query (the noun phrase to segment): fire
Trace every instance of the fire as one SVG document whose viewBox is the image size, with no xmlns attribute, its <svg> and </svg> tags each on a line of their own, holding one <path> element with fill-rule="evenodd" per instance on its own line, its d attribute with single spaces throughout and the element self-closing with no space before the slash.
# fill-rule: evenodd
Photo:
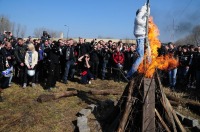
<svg viewBox="0 0 200 132">
<path fill-rule="evenodd" d="M 178 63 L 178 61 L 171 56 L 169 55 L 163 56 L 159 56 L 158 58 L 158 53 L 157 49 L 161 47 L 161 43 L 159 39 L 158 40 L 159 32 L 158 28 L 153 21 L 153 17 L 150 17 L 149 20 L 149 28 L 148 37 L 150 45 L 151 51 L 151 61 L 150 65 L 147 59 L 144 59 L 143 62 L 144 63 L 141 63 L 138 69 L 139 73 L 144 73 L 145 75 L 145 77 L 150 78 L 152 77 L 154 73 L 156 68 L 163 70 L 169 70 L 174 68 L 177 67 Z M 147 53 L 146 51 L 144 58 L 148 58 L 147 57 Z"/>
</svg>

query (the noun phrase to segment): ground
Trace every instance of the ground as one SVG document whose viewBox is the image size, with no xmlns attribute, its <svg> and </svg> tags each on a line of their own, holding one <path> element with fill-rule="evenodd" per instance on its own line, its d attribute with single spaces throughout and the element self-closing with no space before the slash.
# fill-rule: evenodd
<svg viewBox="0 0 200 132">
<path fill-rule="evenodd" d="M 86 92 L 92 89 L 115 89 L 121 91 L 124 89 L 127 83 L 122 82 L 118 83 L 111 80 L 109 81 L 105 80 L 103 81 L 99 80 L 95 80 L 90 84 L 84 85 L 74 82 L 69 81 L 68 85 L 57 82 L 57 86 L 60 88 L 54 88 L 51 92 L 45 91 L 39 84 L 35 88 L 29 87 L 24 89 L 13 83 L 11 87 L 4 90 L 2 96 L 4 100 L 3 102 L 0 102 L 0 131 L 7 132 L 13 131 L 18 132 L 26 131 L 27 132 L 35 132 L 33 131 L 42 132 L 60 132 L 64 131 L 67 132 L 71 132 L 75 130 L 76 124 L 76 120 L 77 116 L 76 115 L 81 109 L 86 107 L 88 104 L 95 103 L 98 101 L 108 99 L 112 99 L 116 100 L 119 96 L 111 96 L 113 95 L 105 96 L 97 96 L 87 95 L 80 97 L 75 96 L 71 97 L 67 97 L 56 100 L 51 101 L 42 103 L 37 102 L 38 96 L 42 94 L 48 94 L 60 92 L 65 91 L 69 89 L 74 89 L 81 90 Z"/>
<path fill-rule="evenodd" d="M 0 102 L 0 132 L 8 132 L 12 131 L 17 132 L 36 132 L 34 131 L 41 132 L 71 132 L 75 130 L 76 126 L 77 113 L 83 108 L 87 107 L 88 104 L 95 103 L 108 99 L 117 100 L 120 98 L 120 95 L 96 96 L 87 94 L 86 91 L 94 89 L 115 89 L 122 92 L 127 84 L 128 83 L 122 82 L 119 83 L 112 80 L 101 80 L 97 79 L 92 82 L 92 84 L 83 85 L 76 82 L 69 82 L 68 84 L 64 84 L 57 82 L 58 87 L 50 91 L 46 91 L 39 85 L 33 88 L 29 86 L 23 90 L 19 85 L 13 83 L 12 86 L 4 90 L 2 96 L 4 100 L 3 102 Z M 60 92 L 65 91 L 70 89 L 74 89 L 81 90 L 84 94 L 81 96 L 66 97 L 55 100 L 50 101 L 41 103 L 37 102 L 38 96 L 42 94 L 48 94 Z M 175 108 L 182 113 L 192 113 L 188 115 L 193 116 L 200 119 L 199 115 L 193 113 L 186 108 L 180 108 Z M 186 96 L 189 93 L 185 92 L 173 92 L 165 87 L 165 92 L 173 93 L 181 98 Z M 90 121 L 95 120 L 95 117 L 90 117 L 89 119 Z M 91 128 L 92 132 L 95 128 Z"/>
</svg>

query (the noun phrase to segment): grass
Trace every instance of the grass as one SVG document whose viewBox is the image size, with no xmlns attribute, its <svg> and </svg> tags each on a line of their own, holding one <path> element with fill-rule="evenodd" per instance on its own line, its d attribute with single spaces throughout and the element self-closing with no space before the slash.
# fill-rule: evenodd
<svg viewBox="0 0 200 132">
<path fill-rule="evenodd" d="M 57 82 L 57 86 L 59 86 L 59 88 L 54 89 L 50 92 L 45 91 L 39 84 L 36 88 L 28 87 L 24 89 L 13 83 L 12 87 L 5 89 L 2 94 L 4 101 L 0 103 L 0 131 L 5 132 L 15 131 L 16 132 L 36 132 L 34 131 L 41 132 L 60 132 L 64 131 L 67 132 L 71 132 L 75 130 L 77 117 L 76 115 L 81 109 L 86 107 L 89 103 L 96 103 L 99 101 L 107 99 L 116 99 L 120 97 L 111 95 L 107 96 L 95 96 L 86 94 L 82 97 L 72 96 L 74 97 L 67 97 L 55 100 L 49 102 L 39 103 L 36 101 L 39 95 L 60 92 L 65 91 L 71 88 L 87 92 L 88 90 L 95 89 L 109 89 L 107 88 L 123 91 L 127 83 L 122 83 L 124 82 L 117 83 L 113 81 L 108 81 L 94 80 L 91 85 L 84 85 L 74 82 L 69 82 L 67 85 Z"/>
<path fill-rule="evenodd" d="M 76 82 L 70 82 L 66 85 L 58 82 L 56 84 L 59 88 L 54 89 L 50 92 L 46 91 L 38 84 L 35 88 L 29 87 L 23 89 L 14 83 L 11 87 L 4 90 L 2 95 L 5 102 L 0 102 L 0 131 L 3 132 L 64 132 L 71 132 L 75 130 L 76 126 L 76 121 L 77 117 L 76 115 L 82 108 L 86 108 L 88 104 L 95 103 L 108 99 L 117 100 L 120 98 L 120 95 L 116 96 L 112 95 L 105 96 L 97 95 L 99 96 L 90 95 L 84 92 L 93 89 L 115 89 L 122 92 L 127 84 L 128 83 L 121 82 L 119 83 L 112 80 L 108 81 L 107 79 L 103 81 L 98 79 L 93 81 L 91 85 L 83 85 Z M 69 89 L 75 89 L 83 91 L 83 94 L 80 96 L 65 97 L 63 98 L 47 102 L 39 103 L 37 101 L 38 96 L 42 94 L 47 94 L 65 91 Z M 191 96 L 191 93 L 183 92 L 173 92 L 166 88 L 163 90 L 166 92 L 171 92 L 174 96 L 182 98 L 186 97 Z M 200 119 L 200 117 L 194 114 L 186 108 L 176 108 L 179 112 L 185 115 L 185 112 L 189 116 Z M 92 126 L 92 121 L 96 121 L 94 115 L 89 116 L 89 124 L 91 127 L 91 131 L 95 131 L 95 125 Z"/>
</svg>

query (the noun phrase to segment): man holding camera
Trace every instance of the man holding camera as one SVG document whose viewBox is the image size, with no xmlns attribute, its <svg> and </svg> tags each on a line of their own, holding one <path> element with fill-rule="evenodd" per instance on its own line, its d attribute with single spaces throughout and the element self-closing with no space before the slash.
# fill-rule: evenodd
<svg viewBox="0 0 200 132">
<path fill-rule="evenodd" d="M 11 42 L 9 41 L 14 40 L 15 40 L 15 38 L 12 34 L 12 32 L 8 31 L 4 31 L 4 32 L 0 37 L 0 41 L 4 42 L 3 43 L 7 41 Z"/>
<path fill-rule="evenodd" d="M 50 90 L 50 88 L 54 88 L 59 77 L 58 78 L 59 74 L 59 59 L 60 55 L 59 46 L 57 42 L 54 42 L 51 44 L 48 43 L 47 44 L 48 40 L 45 40 L 45 43 L 46 43 L 45 46 L 44 52 L 45 56 L 45 64 L 47 68 L 47 77 L 46 88 L 44 89 Z"/>
<path fill-rule="evenodd" d="M 47 31 L 43 31 L 43 37 L 42 35 L 41 39 L 44 44 L 45 40 L 49 40 L 51 37 L 48 33 Z"/>
</svg>

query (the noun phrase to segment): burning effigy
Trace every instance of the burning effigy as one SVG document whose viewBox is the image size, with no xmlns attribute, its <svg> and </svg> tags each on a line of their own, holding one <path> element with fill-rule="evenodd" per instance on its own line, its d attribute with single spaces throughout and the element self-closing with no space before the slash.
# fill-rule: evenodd
<svg viewBox="0 0 200 132">
<path fill-rule="evenodd" d="M 148 36 L 149 44 L 150 42 L 151 56 L 151 63 L 146 59 L 147 57 L 147 51 L 145 54 L 144 58 L 143 63 L 141 63 L 138 69 L 138 72 L 141 73 L 145 74 L 145 77 L 149 78 L 153 77 L 156 67 L 157 68 L 161 70 L 169 70 L 174 68 L 178 66 L 178 61 L 172 56 L 168 55 L 162 56 L 158 56 L 158 50 L 161 46 L 161 43 L 158 37 L 159 36 L 159 32 L 158 28 L 154 22 L 153 19 L 153 17 L 150 17 L 149 20 Z"/>
</svg>

